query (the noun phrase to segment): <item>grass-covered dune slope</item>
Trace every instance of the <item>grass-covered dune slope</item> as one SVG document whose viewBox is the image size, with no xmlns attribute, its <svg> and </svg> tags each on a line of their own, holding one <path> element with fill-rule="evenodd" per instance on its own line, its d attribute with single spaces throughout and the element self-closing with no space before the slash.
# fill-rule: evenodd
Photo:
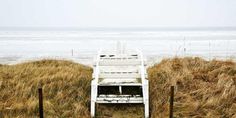
<svg viewBox="0 0 236 118">
<path fill-rule="evenodd" d="M 67 61 L 51 60 L 44 60 L 12 65 L 0 65 L 0 117 L 37 117 L 38 113 L 38 100 L 37 89 L 39 85 L 43 85 L 44 97 L 44 106 L 45 116 L 51 118 L 57 117 L 64 118 L 71 117 L 78 118 L 89 117 L 90 97 L 90 85 L 92 73 L 92 69 L 88 67 L 75 63 Z M 236 64 L 230 61 L 208 61 L 198 58 L 176 58 L 172 59 L 166 59 L 148 69 L 150 89 L 150 113 L 152 118 L 161 118 L 168 117 L 168 111 L 169 89 L 171 85 L 175 85 L 175 91 L 174 116 L 177 117 L 226 117 L 224 118 L 236 117 Z M 125 117 L 129 115 L 128 117 L 142 117 L 142 109 L 139 104 L 134 106 L 128 105 L 110 105 L 106 106 L 100 105 L 97 115 L 108 117 Z M 124 108 L 128 106 L 130 108 Z"/>
<path fill-rule="evenodd" d="M 90 102 L 90 82 L 92 73 L 92 69 L 88 67 L 78 64 L 67 61 L 45 60 L 41 60 L 43 61 L 38 61 L 8 66 L 9 65 L 4 65 L 0 66 L 0 114 L 6 117 L 14 117 L 18 116 L 21 118 L 32 117 L 36 117 L 38 114 L 38 88 L 39 84 L 43 85 L 44 101 L 44 109 L 46 117 L 63 117 L 61 118 L 70 117 L 79 117 L 77 116 L 85 117 L 89 117 L 89 110 L 88 110 Z"/>
<path fill-rule="evenodd" d="M 150 68 L 149 69 L 150 95 L 150 100 L 151 114 L 154 118 L 158 117 L 162 118 L 167 117 L 168 113 L 168 97 L 170 85 L 175 85 L 176 89 L 175 97 L 174 110 L 175 110 L 174 115 L 176 117 L 200 118 L 204 117 L 211 118 L 236 118 L 236 64 L 230 61 L 206 61 L 202 59 L 198 58 L 176 58 L 174 59 L 165 59 L 160 63 Z"/>
</svg>

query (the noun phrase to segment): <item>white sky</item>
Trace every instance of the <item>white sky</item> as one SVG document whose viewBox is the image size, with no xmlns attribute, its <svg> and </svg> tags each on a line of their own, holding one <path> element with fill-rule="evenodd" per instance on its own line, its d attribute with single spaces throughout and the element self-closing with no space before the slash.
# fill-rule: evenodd
<svg viewBox="0 0 236 118">
<path fill-rule="evenodd" d="M 236 27 L 236 0 L 0 0 L 0 27 L 229 27 Z"/>
</svg>

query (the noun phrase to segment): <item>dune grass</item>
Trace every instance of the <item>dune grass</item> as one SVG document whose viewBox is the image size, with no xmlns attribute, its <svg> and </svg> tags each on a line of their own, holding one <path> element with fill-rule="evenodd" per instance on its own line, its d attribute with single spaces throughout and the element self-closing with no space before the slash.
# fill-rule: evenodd
<svg viewBox="0 0 236 118">
<path fill-rule="evenodd" d="M 40 61 L 36 61 L 13 65 L 0 65 L 0 117 L 26 117 L 24 118 L 38 117 L 38 101 L 37 88 L 42 85 L 44 94 L 44 106 L 45 116 L 49 118 L 65 118 L 69 117 L 78 118 L 89 118 L 90 96 L 90 84 L 92 76 L 92 68 L 68 61 L 58 60 L 42 60 Z M 208 117 L 222 117 L 227 118 L 236 117 L 236 64 L 231 61 L 216 61 L 218 60 L 207 61 L 200 58 L 192 58 L 183 58 L 165 59 L 160 63 L 148 68 L 150 101 L 150 115 L 154 118 L 163 118 L 168 117 L 169 107 L 168 109 L 169 91 L 170 85 L 175 85 L 174 117 L 193 117 L 197 118 Z M 128 117 L 142 117 L 143 111 L 142 105 L 100 105 L 97 114 L 100 117 Z"/>
<path fill-rule="evenodd" d="M 53 118 L 58 117 L 62 118 L 71 117 L 89 117 L 89 112 L 88 108 L 90 103 L 90 84 L 92 69 L 88 67 L 78 64 L 67 61 L 45 60 L 37 61 L 14 65 L 2 65 L 0 68 L 0 113 L 5 117 L 19 117 L 23 118 L 30 117 L 38 117 L 38 95 L 37 90 L 39 86 L 43 85 L 44 101 L 44 106 L 45 116 Z"/>
<path fill-rule="evenodd" d="M 150 102 L 151 114 L 153 118 L 160 117 L 158 118 L 168 117 L 169 108 L 168 110 L 169 100 L 168 96 L 169 94 L 170 86 L 174 85 L 176 90 L 175 94 L 174 113 L 174 117 L 190 117 L 201 118 L 205 117 L 210 118 L 235 118 L 236 116 L 236 64 L 231 61 L 220 61 L 214 60 L 210 61 L 206 61 L 200 58 L 176 58 L 172 59 L 165 59 L 160 63 L 154 66 L 149 68 L 150 95 Z"/>
</svg>

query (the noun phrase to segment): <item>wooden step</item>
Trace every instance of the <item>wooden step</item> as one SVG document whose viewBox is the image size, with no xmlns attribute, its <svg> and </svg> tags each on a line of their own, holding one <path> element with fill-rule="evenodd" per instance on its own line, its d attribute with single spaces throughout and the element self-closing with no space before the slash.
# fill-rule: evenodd
<svg viewBox="0 0 236 118">
<path fill-rule="evenodd" d="M 141 75 L 137 73 L 101 73 L 100 75 L 99 73 L 99 78 L 115 78 L 113 79 L 120 78 L 141 78 Z"/>
<path fill-rule="evenodd" d="M 99 62 L 99 66 L 130 66 L 141 65 L 141 61 L 136 59 L 131 59 L 133 60 L 103 60 Z"/>
<path fill-rule="evenodd" d="M 135 78 L 116 78 L 118 79 L 110 78 L 100 78 L 98 84 L 99 85 L 108 85 L 106 86 L 113 85 L 128 85 L 126 86 L 131 85 L 132 87 L 132 85 L 136 86 L 134 85 L 141 85 L 141 79 Z"/>
<path fill-rule="evenodd" d="M 139 95 L 99 95 L 96 100 L 97 103 L 143 103 L 143 97 L 142 97 Z"/>
<path fill-rule="evenodd" d="M 99 83 L 98 86 L 142 86 L 142 84 L 140 83 Z"/>
</svg>

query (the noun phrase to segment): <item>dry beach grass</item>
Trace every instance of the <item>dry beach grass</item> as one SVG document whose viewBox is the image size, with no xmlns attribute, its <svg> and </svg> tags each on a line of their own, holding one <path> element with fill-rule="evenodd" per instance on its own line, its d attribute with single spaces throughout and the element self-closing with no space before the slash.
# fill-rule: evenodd
<svg viewBox="0 0 236 118">
<path fill-rule="evenodd" d="M 149 69 L 150 92 L 151 108 L 151 114 L 154 118 L 158 117 L 162 118 L 168 116 L 168 99 L 169 89 L 171 85 L 174 85 L 176 90 L 175 96 L 174 111 L 174 117 L 186 117 L 201 118 L 205 117 L 210 118 L 235 118 L 236 116 L 236 64 L 231 61 L 220 61 L 214 60 L 210 61 L 206 61 L 200 58 L 175 58 L 173 59 L 165 59 L 160 63 L 150 68 Z"/>
<path fill-rule="evenodd" d="M 20 64 L 8 66 L 9 65 L 2 65 L 0 68 L 0 113 L 5 117 L 36 117 L 38 114 L 38 100 L 37 89 L 40 83 L 43 85 L 44 95 L 44 102 L 45 116 L 50 117 L 79 117 L 77 116 L 85 117 L 89 117 L 89 113 L 88 109 L 90 102 L 90 84 L 92 69 L 88 67 L 78 64 L 67 61 L 45 60 L 41 60 L 43 61 L 38 61 Z"/>
<path fill-rule="evenodd" d="M 194 117 L 198 118 L 205 117 L 222 117 L 227 118 L 236 117 L 236 64 L 231 61 L 216 61 L 218 60 L 207 61 L 200 58 L 175 58 L 173 59 L 166 59 L 148 69 L 150 88 L 150 113 L 153 118 L 161 118 L 168 117 L 168 102 L 169 88 L 171 85 L 175 85 L 175 90 L 174 117 Z M 44 96 L 44 104 L 45 116 L 49 117 L 60 117 L 64 118 L 69 117 L 89 117 L 90 95 L 90 84 L 92 72 L 91 68 L 75 63 L 67 61 L 51 60 L 43 60 L 37 61 L 13 65 L 0 65 L 0 117 L 37 117 L 38 113 L 38 100 L 37 89 L 40 84 L 43 84 Z M 99 106 L 101 110 L 96 113 L 102 117 L 125 117 L 125 115 L 134 114 L 132 117 L 138 117 L 142 116 L 142 109 L 139 105 L 132 107 L 130 105 L 118 106 L 106 106 Z"/>
</svg>

